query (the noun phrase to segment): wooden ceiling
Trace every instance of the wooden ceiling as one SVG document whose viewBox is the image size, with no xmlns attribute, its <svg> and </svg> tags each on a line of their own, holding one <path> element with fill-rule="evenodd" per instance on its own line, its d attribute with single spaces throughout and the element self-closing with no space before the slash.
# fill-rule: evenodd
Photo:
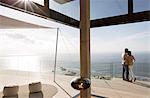
<svg viewBox="0 0 150 98">
<path fill-rule="evenodd" d="M 14 4 L 14 2 L 18 1 L 16 0 L 11 0 L 11 3 L 10 0 L 1 0 L 0 3 L 2 6 L 9 7 L 13 9 L 19 10 L 30 14 L 35 14 L 39 15 L 44 18 L 49 19 L 51 19 L 57 22 L 61 23 L 74 27 L 79 28 L 80 21 L 79 23 L 79 21 L 68 16 L 61 13 L 55 11 L 51 9 L 49 9 L 49 0 L 45 0 L 44 3 L 45 6 L 40 5 L 36 3 L 32 4 L 34 3 L 31 4 L 32 8 L 32 10 L 30 6 L 27 6 L 29 5 L 24 6 L 25 4 L 24 3 L 20 4 Z M 116 16 L 103 18 L 99 19 L 91 20 L 91 24 L 90 26 L 91 28 L 98 27 L 114 25 L 124 24 L 129 23 L 141 22 L 146 21 L 150 21 L 150 10 L 136 13 L 133 13 L 133 0 L 127 0 L 129 1 L 128 4 L 128 14 Z M 56 1 L 61 1 L 59 0 L 58 0 Z M 60 0 L 62 1 L 64 0 Z"/>
<path fill-rule="evenodd" d="M 35 24 L 31 23 L 29 23 L 22 21 L 17 20 L 9 17 L 3 16 L 0 15 L 0 29 L 8 29 L 21 28 L 49 28 L 51 27 L 47 27 Z"/>
</svg>

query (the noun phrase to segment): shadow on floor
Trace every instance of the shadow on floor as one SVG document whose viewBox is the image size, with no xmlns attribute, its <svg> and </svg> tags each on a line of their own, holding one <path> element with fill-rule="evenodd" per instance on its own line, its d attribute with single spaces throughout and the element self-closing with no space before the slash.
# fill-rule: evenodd
<svg viewBox="0 0 150 98">
<path fill-rule="evenodd" d="M 135 84 L 143 87 L 150 88 L 150 85 L 144 83 L 138 82 L 133 83 Z"/>
<path fill-rule="evenodd" d="M 29 94 L 29 98 L 43 98 L 43 93 L 42 92 L 38 92 L 36 93 L 31 93 Z"/>
<path fill-rule="evenodd" d="M 13 95 L 15 96 L 4 96 L 1 98 L 18 98 L 18 95 Z"/>
<path fill-rule="evenodd" d="M 95 95 L 92 94 L 91 96 L 94 98 L 108 98 L 106 97 Z M 73 97 L 71 98 L 78 98 L 80 94 L 78 94 Z"/>
</svg>

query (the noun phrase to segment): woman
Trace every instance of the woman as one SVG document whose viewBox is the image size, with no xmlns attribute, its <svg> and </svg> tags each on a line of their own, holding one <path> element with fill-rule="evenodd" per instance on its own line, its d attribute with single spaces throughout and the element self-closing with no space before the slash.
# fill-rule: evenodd
<svg viewBox="0 0 150 98">
<path fill-rule="evenodd" d="M 129 81 L 133 82 L 134 80 L 134 83 L 136 79 L 132 69 L 133 69 L 133 64 L 134 66 L 135 59 L 131 52 L 132 51 L 128 51 L 128 56 L 126 58 L 127 63 L 129 70 L 129 74 L 131 78 L 131 80 Z"/>
</svg>

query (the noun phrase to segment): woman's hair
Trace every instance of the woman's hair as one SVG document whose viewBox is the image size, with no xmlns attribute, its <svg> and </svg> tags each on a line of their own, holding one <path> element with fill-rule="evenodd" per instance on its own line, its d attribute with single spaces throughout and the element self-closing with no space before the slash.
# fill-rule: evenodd
<svg viewBox="0 0 150 98">
<path fill-rule="evenodd" d="M 131 51 L 128 51 L 128 55 L 131 56 Z"/>
</svg>

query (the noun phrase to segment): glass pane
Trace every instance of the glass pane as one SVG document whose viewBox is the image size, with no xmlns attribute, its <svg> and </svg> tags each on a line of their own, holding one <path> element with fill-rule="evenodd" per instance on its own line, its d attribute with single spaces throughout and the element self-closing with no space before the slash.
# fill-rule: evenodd
<svg viewBox="0 0 150 98">
<path fill-rule="evenodd" d="M 19 87 L 19 91 L 25 93 L 22 95 L 27 94 L 28 97 L 29 95 L 29 94 L 28 90 L 22 89 L 21 89 L 23 85 L 24 88 L 28 88 L 29 83 L 37 82 L 41 82 L 42 83 L 42 90 L 44 89 L 49 90 L 43 86 L 43 85 L 48 84 L 52 86 L 53 78 L 53 74 L 52 70 L 54 69 L 53 67 L 54 59 L 56 38 L 56 34 L 57 30 L 55 29 L 20 29 L 14 28 L 16 29 L 0 29 L 0 78 L 0 91 L 2 92 L 4 87 L 7 86 L 18 85 Z M 19 93 L 19 97 L 23 98 L 21 93 Z M 0 94 L 1 98 L 3 96 L 1 92 Z M 52 87 L 56 88 L 55 86 Z M 51 91 L 52 90 L 48 91 L 51 92 Z"/>
<path fill-rule="evenodd" d="M 91 19 L 98 19 L 108 17 L 119 15 L 126 14 L 128 13 L 128 0 L 91 0 Z"/>
<path fill-rule="evenodd" d="M 79 30 L 80 29 L 72 28 L 71 29 L 67 27 L 68 28 L 61 28 L 60 30 L 58 42 L 58 49 L 57 58 L 56 75 L 56 82 L 71 96 L 72 96 L 71 98 L 80 92 L 76 90 L 71 87 L 71 80 L 75 78 L 75 77 L 79 77 L 80 73 L 80 62 L 79 45 L 80 40 L 79 42 L 80 35 Z"/>
<path fill-rule="evenodd" d="M 1 50 L 0 57 L 0 65 L 1 69 L 12 70 L 24 71 L 35 72 L 50 72 L 53 70 L 53 66 L 55 49 L 55 42 L 54 38 L 56 37 L 56 29 L 15 29 L 0 29 L 0 45 L 3 47 L 0 47 L 0 52 Z M 46 33 L 49 32 L 51 33 Z M 47 55 L 48 54 L 50 55 Z"/>
<path fill-rule="evenodd" d="M 139 12 L 143 11 L 150 10 L 150 0 L 133 0 L 134 8 L 134 12 Z"/>
<path fill-rule="evenodd" d="M 150 61 L 148 59 L 150 56 L 149 46 L 150 38 L 149 40 L 150 36 L 149 29 L 150 31 L 149 24 L 150 22 L 144 22 L 140 23 L 137 23 L 122 25 L 106 27 L 102 27 L 93 29 L 91 29 L 91 40 L 92 68 L 93 73 L 96 74 L 107 76 L 111 76 L 112 75 L 117 76 L 121 76 L 121 58 L 121 54 L 124 48 L 128 48 L 132 51 L 135 56 L 136 60 L 134 71 L 135 71 L 135 75 L 143 77 L 147 77 L 150 78 L 149 70 L 150 65 Z M 112 73 L 115 72 L 115 74 Z"/>
<path fill-rule="evenodd" d="M 142 98 L 148 97 L 150 93 L 144 93 L 149 91 L 149 84 L 147 84 L 150 80 L 150 44 L 150 28 L 149 24 L 150 22 L 143 22 L 139 23 L 136 23 L 112 26 L 95 28 L 91 29 L 91 56 L 92 80 L 92 84 L 91 89 L 92 87 L 92 93 L 96 95 L 108 98 L 119 98 L 124 97 L 124 92 L 126 92 L 126 96 L 128 96 L 128 98 L 132 98 L 138 96 Z M 132 53 L 136 60 L 133 66 L 133 71 L 137 80 L 133 83 L 127 81 L 123 81 L 122 76 L 122 71 L 123 69 L 122 64 L 122 60 L 121 56 L 124 51 L 125 48 L 128 48 Z M 138 87 L 143 87 L 142 92 L 140 88 Z M 129 88 L 129 84 L 130 86 L 130 91 Z M 137 92 L 135 95 L 135 91 Z M 130 79 L 132 79 L 131 76 Z"/>
<path fill-rule="evenodd" d="M 68 16 L 73 18 L 79 20 L 80 8 L 79 4 L 79 0 L 72 1 L 64 4 L 60 4 L 52 0 L 50 0 L 49 8 L 61 13 Z"/>
</svg>

